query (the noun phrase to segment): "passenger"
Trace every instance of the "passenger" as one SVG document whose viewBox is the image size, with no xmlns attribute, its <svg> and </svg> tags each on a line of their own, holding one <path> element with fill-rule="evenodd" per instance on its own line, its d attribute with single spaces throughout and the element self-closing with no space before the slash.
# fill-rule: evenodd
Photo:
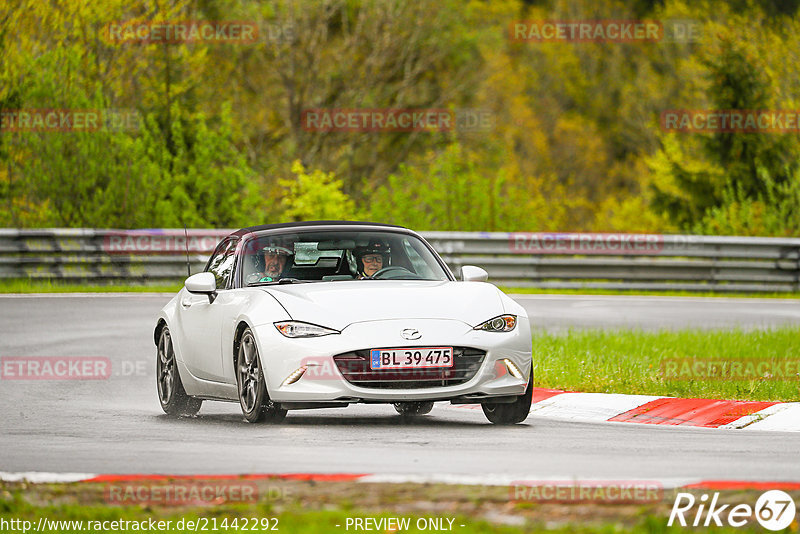
<svg viewBox="0 0 800 534">
<path fill-rule="evenodd" d="M 369 245 L 355 248 L 353 253 L 356 260 L 358 274 L 355 278 L 360 280 L 371 278 L 376 273 L 387 266 L 390 252 L 389 248 L 386 244 L 379 242 L 372 242 Z"/>
</svg>

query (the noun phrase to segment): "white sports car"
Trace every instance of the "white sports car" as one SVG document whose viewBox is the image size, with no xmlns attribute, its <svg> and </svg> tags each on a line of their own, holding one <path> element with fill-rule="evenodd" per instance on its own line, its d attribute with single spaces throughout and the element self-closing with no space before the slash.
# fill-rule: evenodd
<svg viewBox="0 0 800 534">
<path fill-rule="evenodd" d="M 157 351 L 157 389 L 161 406 L 168 415 L 196 415 L 204 399 L 239 402 L 246 421 L 280 422 L 293 409 L 344 407 L 352 403 L 390 403 L 404 417 L 429 413 L 435 401 L 481 404 L 488 419 L 495 424 L 521 423 L 529 413 L 532 391 L 532 339 L 525 309 L 487 282 L 486 270 L 464 265 L 459 282 L 430 245 L 417 233 L 398 226 L 358 222 L 330 221 L 253 226 L 235 232 L 218 243 L 203 272 L 188 277 L 182 290 L 160 311 L 154 334 Z"/>
</svg>

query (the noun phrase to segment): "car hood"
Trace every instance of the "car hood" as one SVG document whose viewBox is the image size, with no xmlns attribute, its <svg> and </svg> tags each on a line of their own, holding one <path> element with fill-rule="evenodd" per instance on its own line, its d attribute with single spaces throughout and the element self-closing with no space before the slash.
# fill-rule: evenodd
<svg viewBox="0 0 800 534">
<path fill-rule="evenodd" d="M 367 280 L 353 281 L 322 282 L 260 287 L 274 296 L 294 320 L 304 321 L 341 330 L 352 323 L 379 320 L 413 318 L 418 319 L 455 319 L 473 326 L 504 312 L 500 291 L 491 284 L 476 282 L 430 281 L 390 281 Z"/>
</svg>

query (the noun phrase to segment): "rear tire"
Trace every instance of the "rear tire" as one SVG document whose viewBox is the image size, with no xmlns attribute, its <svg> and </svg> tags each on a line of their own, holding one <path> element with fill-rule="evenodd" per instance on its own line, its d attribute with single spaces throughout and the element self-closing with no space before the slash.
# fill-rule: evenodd
<svg viewBox="0 0 800 534">
<path fill-rule="evenodd" d="M 164 326 L 160 333 L 157 348 L 157 367 L 156 372 L 157 388 L 160 404 L 166 415 L 190 417 L 196 415 L 202 404 L 202 400 L 187 395 L 183 386 L 177 367 L 174 349 L 168 327 Z"/>
<path fill-rule="evenodd" d="M 409 417 L 425 415 L 431 412 L 434 405 L 433 402 L 418 401 L 420 402 L 406 402 L 394 403 L 393 406 L 400 416 Z"/>
<path fill-rule="evenodd" d="M 265 383 L 264 373 L 261 365 L 256 342 L 251 330 L 246 327 L 239 342 L 236 364 L 237 387 L 240 404 L 245 420 L 251 423 L 264 422 L 279 423 L 287 416 L 287 410 L 283 409 L 277 404 L 270 400 Z"/>
<path fill-rule="evenodd" d="M 482 408 L 485 415 L 490 422 L 497 425 L 511 425 L 523 422 L 529 416 L 532 399 L 533 376 L 532 372 L 525 393 L 512 403 L 483 403 Z"/>
</svg>

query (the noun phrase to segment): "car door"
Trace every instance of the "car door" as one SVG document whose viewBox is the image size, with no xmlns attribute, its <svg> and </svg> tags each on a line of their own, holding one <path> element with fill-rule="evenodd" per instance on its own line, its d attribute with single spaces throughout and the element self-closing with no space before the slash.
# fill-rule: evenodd
<svg viewBox="0 0 800 534">
<path fill-rule="evenodd" d="M 180 303 L 184 362 L 191 373 L 201 379 L 217 382 L 229 382 L 223 371 L 223 360 L 228 351 L 224 351 L 222 344 L 223 333 L 234 328 L 233 323 L 241 305 L 241 290 L 232 289 L 232 280 L 236 259 L 236 248 L 238 244 L 238 238 L 228 238 L 220 243 L 208 263 L 206 271 L 215 274 L 217 289 L 217 296 L 212 303 L 206 295 L 191 294 L 184 290 Z"/>
</svg>

